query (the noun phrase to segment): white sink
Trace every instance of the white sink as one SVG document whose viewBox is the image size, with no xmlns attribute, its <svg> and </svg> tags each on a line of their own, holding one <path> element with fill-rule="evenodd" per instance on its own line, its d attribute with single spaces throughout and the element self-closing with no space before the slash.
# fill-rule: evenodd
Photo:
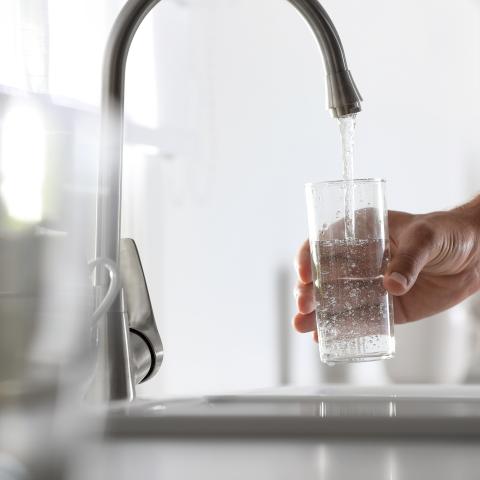
<svg viewBox="0 0 480 480">
<path fill-rule="evenodd" d="M 480 436 L 480 386 L 437 386 L 415 385 L 411 386 L 370 387 L 334 386 L 303 388 L 288 387 L 238 395 L 222 395 L 160 401 L 138 400 L 130 404 L 113 407 L 108 414 L 107 431 L 110 435 L 146 435 L 161 436 L 184 435 L 264 435 L 268 436 L 309 435 L 435 435 Z"/>
</svg>

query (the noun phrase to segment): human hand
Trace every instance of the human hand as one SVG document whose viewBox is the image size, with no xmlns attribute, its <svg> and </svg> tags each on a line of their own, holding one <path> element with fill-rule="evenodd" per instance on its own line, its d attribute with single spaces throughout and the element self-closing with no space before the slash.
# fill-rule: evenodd
<svg viewBox="0 0 480 480">
<path fill-rule="evenodd" d="M 395 323 L 404 323 L 427 317 L 452 307 L 480 289 L 480 199 L 459 208 L 449 211 L 417 215 L 393 211 L 389 211 L 389 225 L 391 260 L 388 264 L 383 283 L 385 287 L 393 296 Z M 302 246 L 296 258 L 296 266 L 298 281 L 295 292 L 298 312 L 294 318 L 294 327 L 300 332 L 314 332 L 314 338 L 318 340 L 316 329 L 315 312 L 315 303 L 309 244 L 307 240 Z"/>
</svg>

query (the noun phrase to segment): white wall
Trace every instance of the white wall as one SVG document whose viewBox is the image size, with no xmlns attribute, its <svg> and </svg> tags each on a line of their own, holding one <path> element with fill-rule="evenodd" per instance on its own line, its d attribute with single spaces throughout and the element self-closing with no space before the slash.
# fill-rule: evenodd
<svg viewBox="0 0 480 480">
<path fill-rule="evenodd" d="M 162 155 L 145 156 L 141 150 L 129 150 L 125 163 L 124 233 L 137 239 L 148 278 L 157 320 L 165 345 L 165 363 L 159 376 L 143 388 L 144 394 L 173 394 L 247 389 L 274 385 L 286 381 L 301 383 L 344 379 L 377 382 L 385 380 L 382 364 L 333 371 L 320 367 L 312 340 L 292 332 L 288 324 L 293 313 L 291 292 L 295 283 L 291 259 L 307 232 L 303 188 L 305 181 L 339 178 L 341 171 L 338 127 L 325 110 L 323 67 L 315 40 L 303 21 L 287 2 L 278 0 L 210 0 L 177 2 L 164 0 L 153 13 L 156 36 L 156 66 L 159 77 L 158 100 Z M 477 137 L 479 94 L 480 5 L 472 0 L 384 1 L 326 0 L 322 2 L 340 31 L 352 72 L 366 101 L 358 120 L 356 176 L 387 177 L 390 208 L 416 212 L 445 208 L 462 202 L 478 190 L 479 168 L 476 163 L 480 147 Z M 127 110 L 142 100 L 127 93 Z M 128 75 L 142 77 L 138 69 Z M 131 56 L 142 54 L 133 47 Z"/>
</svg>

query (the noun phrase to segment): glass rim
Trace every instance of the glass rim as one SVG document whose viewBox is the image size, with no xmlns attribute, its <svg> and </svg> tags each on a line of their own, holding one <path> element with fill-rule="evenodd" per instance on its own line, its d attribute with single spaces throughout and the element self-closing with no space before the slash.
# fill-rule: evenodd
<svg viewBox="0 0 480 480">
<path fill-rule="evenodd" d="M 386 183 L 386 179 L 382 178 L 357 178 L 359 179 L 347 180 L 340 179 L 338 180 L 333 180 L 313 182 L 309 182 L 305 184 L 305 188 L 314 188 L 322 186 L 328 186 L 330 185 L 335 186 L 349 184 L 353 183 L 354 184 L 360 184 L 371 183 L 373 184 L 378 183 Z"/>
</svg>

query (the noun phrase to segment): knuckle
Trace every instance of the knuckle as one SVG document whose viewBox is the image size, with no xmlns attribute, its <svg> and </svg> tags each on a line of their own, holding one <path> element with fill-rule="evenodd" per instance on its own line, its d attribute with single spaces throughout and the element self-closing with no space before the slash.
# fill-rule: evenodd
<svg viewBox="0 0 480 480">
<path fill-rule="evenodd" d="M 313 302 L 311 298 L 304 296 L 299 298 L 298 305 L 300 312 L 307 314 L 313 311 Z"/>
<path fill-rule="evenodd" d="M 307 286 L 303 286 L 298 289 L 298 294 L 296 298 L 297 302 L 297 306 L 300 312 L 305 313 L 310 313 L 313 309 L 313 290 Z"/>
<path fill-rule="evenodd" d="M 416 264 L 417 260 L 415 255 L 410 252 L 406 251 L 402 251 L 400 252 L 399 252 L 397 257 L 399 261 L 401 261 L 402 264 L 410 266 L 414 266 Z"/>
<path fill-rule="evenodd" d="M 410 283 L 412 277 L 417 269 L 418 263 L 418 258 L 410 252 L 399 252 L 396 259 L 396 266 L 393 270 L 400 271 L 407 279 L 408 283 Z"/>
<path fill-rule="evenodd" d="M 417 242 L 419 247 L 427 247 L 433 244 L 435 240 L 436 236 L 436 231 L 433 225 L 425 220 L 420 220 L 412 226 L 416 242 Z"/>
</svg>

